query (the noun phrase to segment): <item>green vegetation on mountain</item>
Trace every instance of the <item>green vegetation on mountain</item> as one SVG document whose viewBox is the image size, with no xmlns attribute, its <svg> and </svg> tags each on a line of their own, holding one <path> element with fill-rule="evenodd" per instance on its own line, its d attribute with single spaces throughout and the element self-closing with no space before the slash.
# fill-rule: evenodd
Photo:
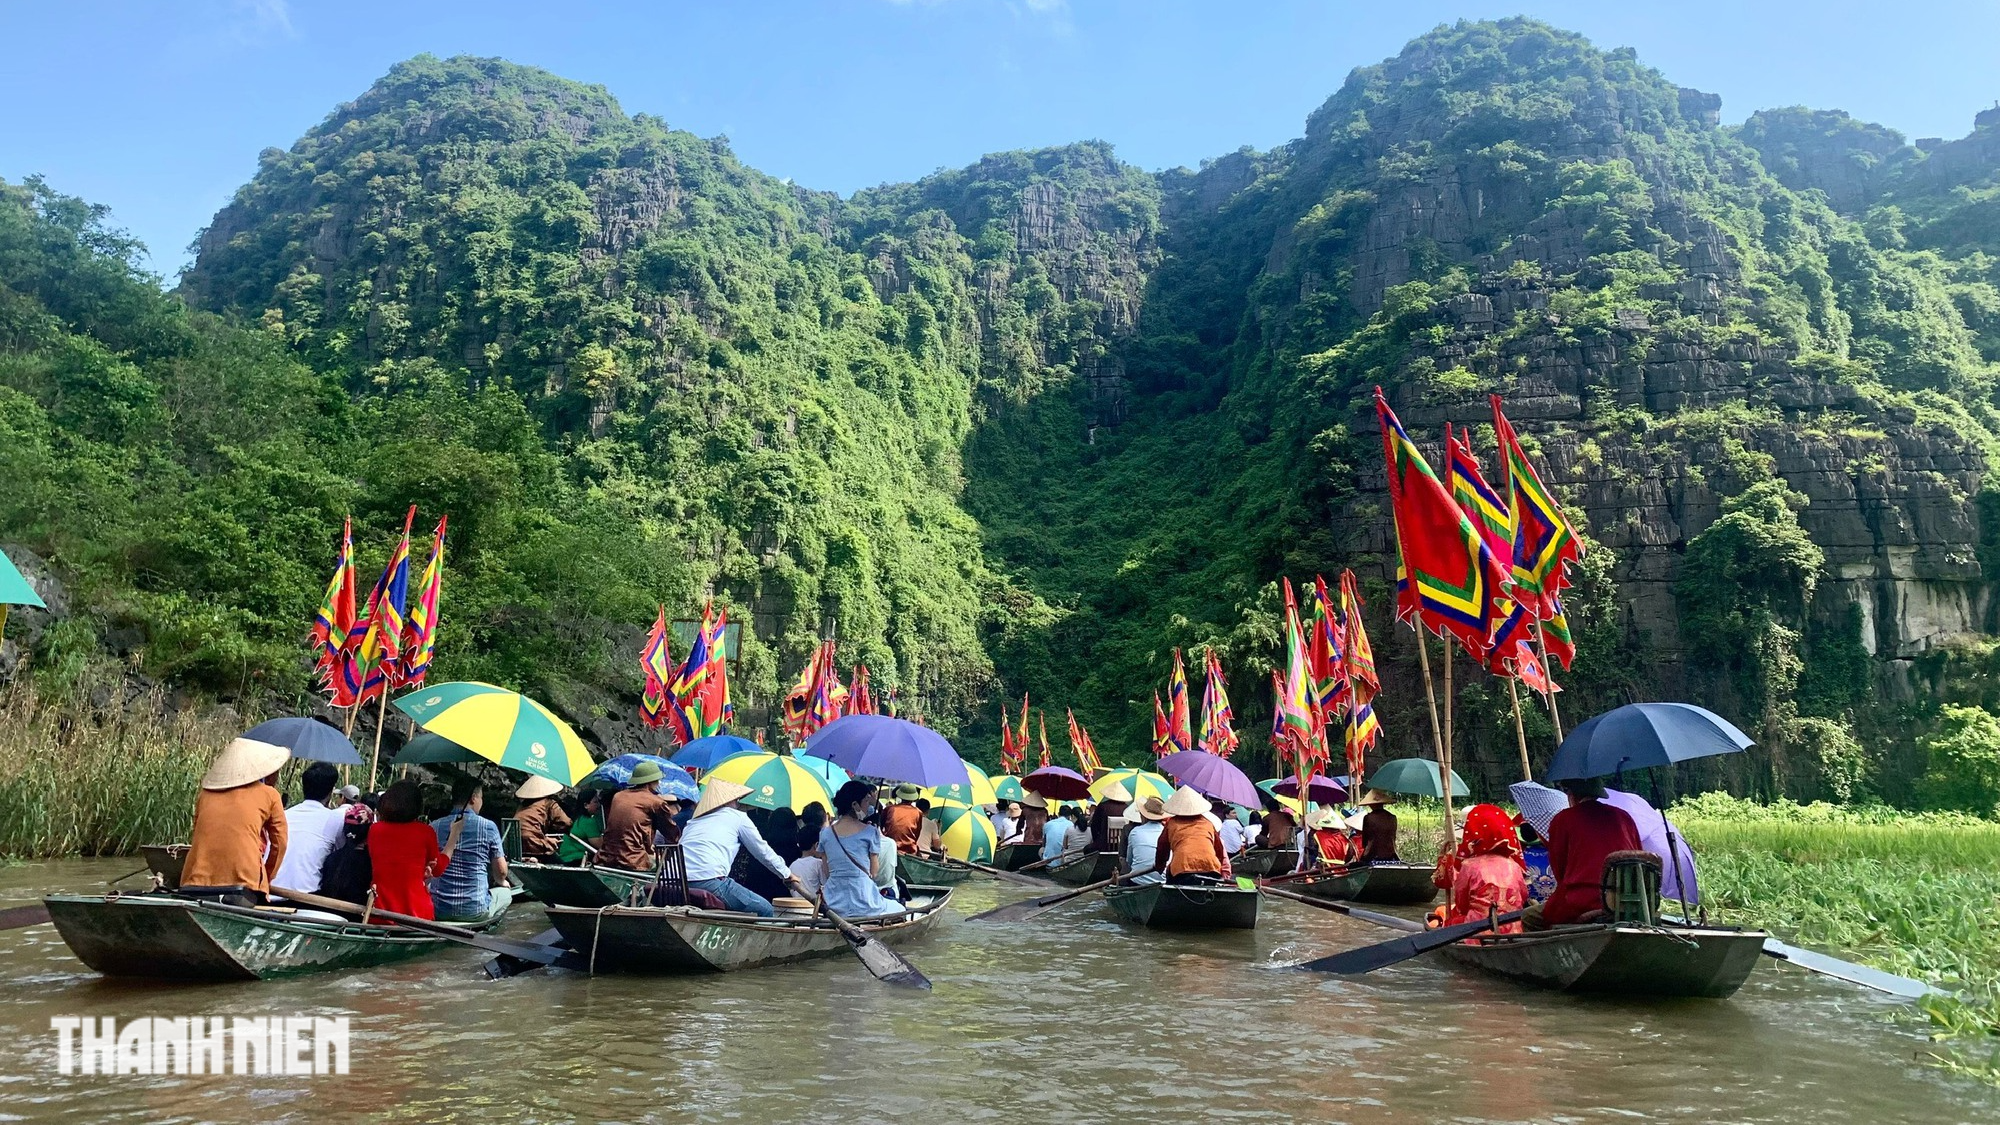
<svg viewBox="0 0 2000 1125">
<path fill-rule="evenodd" d="M 36 186 L 8 189 L 0 283 L 37 328 L 0 339 L 0 411 L 32 489 L 0 500 L 0 537 L 52 552 L 97 625 L 49 628 L 40 665 L 126 626 L 147 671 L 235 692 L 247 678 L 295 694 L 305 682 L 298 637 L 346 510 L 368 530 L 370 563 L 406 503 L 453 516 L 444 668 L 606 703 L 634 686 L 629 654 L 656 600 L 685 615 L 711 595 L 754 621 L 737 687 L 746 714 L 763 714 L 814 638 L 836 627 L 844 650 L 988 761 L 997 697 L 1074 706 L 1110 759 L 1137 759 L 1172 647 L 1220 649 L 1254 763 L 1281 611 L 1276 579 L 1356 567 L 1370 596 L 1369 624 L 1390 675 L 1385 758 L 1428 749 L 1408 632 L 1389 623 L 1390 534 L 1371 391 L 1380 384 L 1412 433 L 1435 449 L 1447 421 L 1492 450 L 1486 395 L 1498 391 L 1592 546 L 1569 600 L 1583 655 L 1565 679 L 1568 715 L 1662 694 L 1708 702 L 1758 733 L 1760 752 L 1708 776 L 1766 794 L 1945 801 L 1925 772 L 1979 732 L 1938 708 L 1984 704 L 1995 463 L 2000 355 L 1998 120 L 1928 148 L 1837 114 L 1779 109 L 1721 129 L 1715 99 L 1542 23 L 1513 20 L 1442 27 L 1347 80 L 1289 145 L 1153 175 L 1120 163 L 1101 142 L 1008 155 L 840 200 L 745 169 L 723 145 L 624 114 L 607 92 L 494 59 L 411 59 L 262 167 L 204 234 L 178 303 L 153 293 L 88 209 Z M 1513 758 L 1507 695 L 1460 663 L 1462 756 L 1501 780 Z M 55 498 L 78 489 L 104 492 L 78 521 Z M 1553 728 L 1538 711 L 1527 719 L 1543 755 Z"/>
</svg>

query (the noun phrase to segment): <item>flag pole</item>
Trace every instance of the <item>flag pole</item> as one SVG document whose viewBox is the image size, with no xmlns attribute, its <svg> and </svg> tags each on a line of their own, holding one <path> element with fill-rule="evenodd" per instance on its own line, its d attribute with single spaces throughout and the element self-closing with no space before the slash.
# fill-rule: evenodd
<svg viewBox="0 0 2000 1125">
<path fill-rule="evenodd" d="M 1420 664 L 1428 702 L 1435 743 L 1442 768 L 1447 768 L 1449 754 L 1445 749 L 1427 649 L 1427 636 L 1419 616 L 1413 623 L 1418 641 Z M 1449 782 L 1441 779 L 1441 789 L 1446 793 L 1446 831 L 1448 840 L 1451 831 L 1449 813 Z M 1449 776 L 1441 773 L 1441 778 Z M 1449 654 L 1447 641 L 1447 660 Z"/>
<path fill-rule="evenodd" d="M 378 714 L 378 721 L 371 758 L 369 777 L 369 789 L 373 789 L 377 774 L 383 729 L 386 724 L 386 707 L 388 686 L 386 681 L 379 697 Z"/>
<path fill-rule="evenodd" d="M 1563 726 L 1556 698 L 1555 685 L 1553 678 L 1553 666 L 1548 656 L 1541 620 L 1537 619 L 1535 623 L 1535 636 L 1543 667 L 1548 673 L 1549 690 L 1545 693 L 1555 730 L 1556 743 L 1559 747 L 1564 738 Z"/>
<path fill-rule="evenodd" d="M 1517 734 L 1517 742 L 1520 754 L 1523 781 L 1532 781 L 1532 774 L 1518 695 L 1516 677 L 1508 676 L 1504 677 L 1508 682 L 1514 722 Z"/>
<path fill-rule="evenodd" d="M 1448 631 L 1441 639 L 1443 643 L 1443 718 L 1440 762 L 1440 787 L 1443 794 L 1444 834 L 1446 851 L 1452 850 L 1455 840 L 1452 798 L 1452 719 L 1453 689 L 1451 636 Z"/>
</svg>

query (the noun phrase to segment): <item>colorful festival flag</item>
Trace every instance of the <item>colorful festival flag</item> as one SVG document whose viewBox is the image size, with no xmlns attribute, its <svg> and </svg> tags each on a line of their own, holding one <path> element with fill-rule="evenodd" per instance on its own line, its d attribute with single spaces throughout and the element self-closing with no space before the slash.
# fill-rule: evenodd
<svg viewBox="0 0 2000 1125">
<path fill-rule="evenodd" d="M 1340 582 L 1341 621 L 1346 642 L 1345 654 L 1350 707 L 1345 734 L 1345 746 L 1350 779 L 1365 776 L 1365 754 L 1376 743 L 1380 735 L 1380 726 L 1372 705 L 1380 686 L 1372 652 L 1360 611 L 1363 604 L 1354 573 L 1351 569 L 1343 571 Z"/>
<path fill-rule="evenodd" d="M 341 656 L 347 651 L 356 617 L 356 580 L 353 557 L 352 521 L 350 516 L 345 522 L 335 568 L 315 617 L 310 636 L 316 670 L 323 687 L 331 692 L 333 706 L 352 706 L 355 701 L 351 696 L 343 698 L 344 680 L 340 673 Z"/>
<path fill-rule="evenodd" d="M 659 607 L 655 623 L 645 640 L 639 657 L 644 680 L 640 711 L 641 720 L 647 727 L 656 728 L 673 721 L 676 740 L 684 743 L 689 737 L 684 714 L 672 704 L 671 686 L 677 675 L 670 648 L 670 629 L 664 604 Z"/>
<path fill-rule="evenodd" d="M 400 662 L 400 686 L 414 687 L 422 685 L 433 661 L 439 613 L 447 518 L 442 515 L 434 531 L 432 548 L 418 584 L 416 597 L 411 606 L 404 632 Z"/>
<path fill-rule="evenodd" d="M 1239 739 L 1233 729 L 1233 713 L 1226 689 L 1226 681 L 1214 649 L 1210 647 L 1205 651 L 1204 660 L 1206 679 L 1201 715 L 1201 724 L 1198 748 L 1226 759 L 1231 756 L 1239 744 Z"/>
<path fill-rule="evenodd" d="M 1151 742 L 1151 748 L 1157 757 L 1175 752 L 1176 748 L 1172 742 L 1171 729 L 1158 691 L 1154 690 L 1154 713 Z"/>
<path fill-rule="evenodd" d="M 878 714 L 871 686 L 870 672 L 865 664 L 856 664 L 852 670 L 848 692 L 847 714 Z"/>
<path fill-rule="evenodd" d="M 1006 703 L 1002 699 L 1000 719 L 1001 741 L 1000 759 L 1001 773 L 1009 775 L 1017 775 L 1025 758 L 1025 747 L 1016 742 Z"/>
<path fill-rule="evenodd" d="M 341 660 L 344 693 L 358 704 L 375 697 L 394 685 L 401 648 L 408 585 L 410 532 L 416 509 L 413 504 L 407 515 L 403 534 L 368 599 L 366 614 L 351 627 L 349 648 Z"/>
<path fill-rule="evenodd" d="M 1499 617 L 1498 606 L 1507 578 L 1480 535 L 1456 504 L 1399 423 L 1377 387 L 1376 406 L 1382 432 L 1399 551 L 1397 613 L 1401 620 L 1417 621 L 1433 631 L 1456 637 L 1469 653 L 1482 657 Z"/>
<path fill-rule="evenodd" d="M 1169 737 L 1178 751 L 1192 748 L 1193 744 L 1188 686 L 1180 649 L 1174 648 L 1173 653 L 1173 665 L 1168 692 Z"/>
<path fill-rule="evenodd" d="M 1081 771 L 1086 778 L 1091 777 L 1094 771 L 1101 766 L 1087 733 L 1077 721 L 1071 709 L 1066 708 L 1066 716 L 1070 741 Z"/>
<path fill-rule="evenodd" d="M 1515 598 L 1523 603 L 1532 617 L 1545 621 L 1556 612 L 1557 597 L 1570 582 L 1564 564 L 1582 559 L 1583 545 L 1521 447 L 1515 431 L 1504 415 L 1499 394 L 1490 396 L 1499 448 L 1502 493 L 1506 496 L 1512 552 L 1511 575 Z"/>
<path fill-rule="evenodd" d="M 1320 714 L 1322 726 L 1330 730 L 1347 714 L 1350 704 L 1344 648 L 1341 629 L 1333 600 L 1323 576 L 1316 575 L 1313 596 L 1313 610 L 1307 630 L 1308 660 L 1313 684 L 1314 703 Z"/>
<path fill-rule="evenodd" d="M 676 735 L 684 729 L 687 741 L 722 733 L 733 714 L 733 705 L 729 695 L 724 637 L 727 620 L 726 610 L 717 611 L 711 603 L 705 606 L 695 640 L 670 689 L 671 705 L 679 714 L 674 722 Z"/>
<path fill-rule="evenodd" d="M 1038 712 L 1040 751 L 1040 759 L 1038 768 L 1048 768 L 1052 763 L 1051 754 L 1046 732 L 1046 711 Z"/>
<path fill-rule="evenodd" d="M 1546 657 L 1561 664 L 1565 671 L 1569 670 L 1575 656 L 1575 643 L 1566 616 L 1566 611 L 1560 595 L 1550 599 L 1553 609 L 1552 615 L 1538 626 L 1541 641 Z"/>
<path fill-rule="evenodd" d="M 1285 613 L 1287 663 L 1279 706 L 1279 718 L 1283 725 L 1283 739 L 1292 746 L 1294 769 L 1303 773 L 1323 755 L 1324 731 L 1315 707 L 1311 673 L 1304 635 L 1292 586 L 1288 577 L 1283 582 Z"/>
</svg>

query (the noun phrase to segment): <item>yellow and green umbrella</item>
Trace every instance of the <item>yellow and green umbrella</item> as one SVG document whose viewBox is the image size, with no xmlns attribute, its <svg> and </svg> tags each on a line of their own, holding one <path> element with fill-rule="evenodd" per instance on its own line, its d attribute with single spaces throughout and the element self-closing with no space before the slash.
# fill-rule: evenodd
<svg viewBox="0 0 2000 1125">
<path fill-rule="evenodd" d="M 1018 776 L 1004 774 L 990 779 L 997 801 L 1025 801 L 1028 795 Z"/>
<path fill-rule="evenodd" d="M 744 804 L 769 810 L 788 808 L 801 811 L 808 805 L 816 802 L 831 811 L 833 803 L 832 794 L 822 778 L 790 756 L 764 752 L 752 754 L 740 754 L 723 760 L 707 771 L 704 781 L 721 778 L 747 786 L 753 791 L 742 800 Z"/>
<path fill-rule="evenodd" d="M 1130 768 L 1122 768 L 1107 772 L 1090 784 L 1090 795 L 1095 802 L 1103 800 L 1105 792 L 1114 784 L 1122 784 L 1136 802 L 1152 795 L 1164 800 L 1171 797 L 1175 789 L 1174 783 L 1158 773 Z"/>
<path fill-rule="evenodd" d="M 451 682 L 421 688 L 393 701 L 396 707 L 425 729 L 504 768 L 544 777 L 568 787 L 591 772 L 596 764 L 572 728 L 539 703 L 508 689 L 480 682 Z"/>
<path fill-rule="evenodd" d="M 997 833 L 989 818 L 975 809 L 958 806 L 946 806 L 932 809 L 929 815 L 938 822 L 940 830 L 940 843 L 950 857 L 964 862 L 991 863 L 997 849 Z"/>
<path fill-rule="evenodd" d="M 962 808 L 996 805 L 999 800 L 992 782 L 983 770 L 969 762 L 965 762 L 969 783 L 940 786 L 924 790 L 934 806 L 950 806 Z"/>
</svg>

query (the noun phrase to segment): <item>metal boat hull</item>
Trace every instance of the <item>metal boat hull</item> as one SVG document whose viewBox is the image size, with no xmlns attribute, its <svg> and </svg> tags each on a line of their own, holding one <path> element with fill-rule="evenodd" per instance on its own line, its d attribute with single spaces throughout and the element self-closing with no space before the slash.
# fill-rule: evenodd
<svg viewBox="0 0 2000 1125">
<path fill-rule="evenodd" d="M 1122 920 L 1155 929 L 1183 931 L 1243 930 L 1255 929 L 1262 895 L 1257 891 L 1230 885 L 1204 886 L 1147 884 L 1108 888 L 1105 893 L 1106 904 Z"/>
</svg>

